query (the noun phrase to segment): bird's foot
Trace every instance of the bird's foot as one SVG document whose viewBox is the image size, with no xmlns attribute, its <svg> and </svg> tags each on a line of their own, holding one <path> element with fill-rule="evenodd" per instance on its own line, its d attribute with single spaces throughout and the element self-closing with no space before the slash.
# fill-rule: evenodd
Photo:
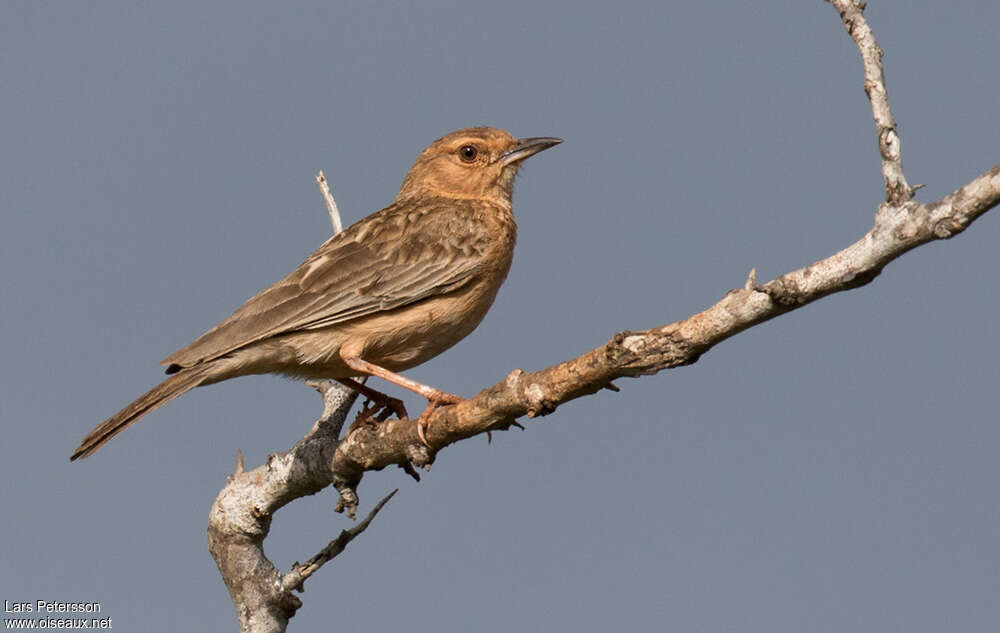
<svg viewBox="0 0 1000 633">
<path fill-rule="evenodd" d="M 433 389 L 433 393 L 427 396 L 428 400 L 428 405 L 420 415 L 417 420 L 417 434 L 422 443 L 429 448 L 431 448 L 426 438 L 425 432 L 429 425 L 430 417 L 434 410 L 441 406 L 460 403 L 463 399 L 461 397 L 435 389 Z"/>
<path fill-rule="evenodd" d="M 384 402 L 380 403 L 383 407 L 392 411 L 396 415 L 398 419 L 408 419 L 409 417 L 404 404 L 402 400 L 393 397 L 385 396 Z"/>
<path fill-rule="evenodd" d="M 353 389 L 366 397 L 368 401 L 378 406 L 379 411 L 383 409 L 392 411 L 400 419 L 408 419 L 409 417 L 404 404 L 402 400 L 390 396 L 356 381 L 351 379 L 338 379 L 339 382 Z"/>
</svg>

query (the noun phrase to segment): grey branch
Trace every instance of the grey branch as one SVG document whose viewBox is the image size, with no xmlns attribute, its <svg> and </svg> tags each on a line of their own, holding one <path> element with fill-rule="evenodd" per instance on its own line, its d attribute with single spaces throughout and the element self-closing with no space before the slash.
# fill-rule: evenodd
<svg viewBox="0 0 1000 633">
<path fill-rule="evenodd" d="M 898 205 L 909 201 L 918 187 L 909 187 L 902 168 L 900 137 L 888 101 L 882 62 L 883 52 L 876 42 L 874 35 L 863 14 L 865 3 L 860 0 L 828 0 L 838 12 L 846 29 L 859 48 L 864 66 L 865 91 L 870 101 L 877 132 L 878 146 L 882 161 L 882 172 L 886 188 L 886 200 L 889 204 Z"/>
<path fill-rule="evenodd" d="M 286 592 L 294 589 L 298 591 L 304 591 L 303 583 L 307 579 L 324 564 L 344 551 L 348 543 L 365 530 L 384 505 L 398 492 L 398 487 L 381 500 L 380 500 L 364 519 L 352 528 L 344 530 L 323 549 L 304 564 L 295 563 L 291 571 L 282 578 L 282 587 Z"/>
<path fill-rule="evenodd" d="M 346 417 L 358 396 L 355 392 L 332 381 L 307 381 L 323 398 L 323 413 L 306 435 L 288 452 L 268 456 L 267 464 L 245 473 L 242 451 L 238 451 L 236 469 L 218 495 L 210 511 L 208 531 L 209 550 L 216 562 L 236 609 L 241 631 L 257 633 L 279 633 L 285 631 L 288 621 L 303 603 L 291 593 L 293 587 L 301 590 L 305 580 L 321 566 L 345 549 L 348 543 L 365 530 L 382 507 L 394 495 L 394 491 L 380 501 L 361 523 L 343 532 L 304 565 L 297 565 L 284 576 L 264 554 L 263 546 L 274 512 L 295 499 L 317 493 L 333 483 L 333 473 L 330 467 Z M 339 214 L 321 173 L 317 178 L 328 204 L 335 235 L 339 230 Z"/>
<path fill-rule="evenodd" d="M 902 173 L 898 137 L 887 100 L 881 66 L 881 53 L 862 14 L 863 4 L 853 0 L 831 0 L 862 53 L 868 92 L 876 124 L 888 199 L 877 207 L 873 227 L 858 240 L 837 253 L 760 285 L 754 270 L 715 304 L 685 319 L 641 331 L 621 331 L 604 344 L 570 360 L 530 373 L 515 369 L 505 379 L 458 404 L 440 408 L 431 416 L 425 446 L 418 437 L 415 424 L 407 420 L 377 421 L 362 411 L 341 440 L 340 433 L 354 395 L 329 382 L 310 383 L 324 395 L 324 414 L 308 434 L 286 453 L 270 456 L 266 464 L 248 472 L 236 472 L 214 503 L 210 516 L 209 545 L 236 606 L 243 632 L 283 632 L 289 619 L 302 604 L 291 592 L 365 528 L 391 495 L 381 501 L 358 526 L 345 531 L 308 562 L 282 576 L 261 550 L 274 512 L 293 499 L 318 492 L 332 483 L 341 495 L 336 508 L 353 516 L 358 506 L 357 487 L 365 472 L 396 465 L 415 478 L 418 467 L 429 468 L 440 449 L 473 435 L 519 427 L 518 418 L 546 416 L 563 403 L 605 389 L 619 390 L 611 381 L 623 377 L 638 377 L 694 363 L 715 345 L 745 330 L 832 294 L 857 288 L 873 281 L 888 263 L 926 242 L 953 237 L 1000 202 L 1000 164 L 935 202 L 918 204 Z"/>
<path fill-rule="evenodd" d="M 926 242 L 953 237 L 1000 201 L 1000 165 L 935 203 L 920 204 L 912 200 L 915 188 L 908 185 L 902 171 L 898 136 L 889 106 L 882 69 L 882 53 L 862 13 L 864 4 L 856 0 L 830 0 L 861 52 L 865 71 L 865 87 L 873 108 L 888 200 L 878 207 L 873 228 L 855 243 L 833 255 L 759 286 L 753 269 L 740 289 L 731 290 L 718 303 L 684 320 L 637 332 L 621 332 L 607 343 L 576 358 L 530 374 L 516 369 L 504 380 L 464 402 L 437 410 L 430 419 L 426 447 L 419 442 L 412 424 L 392 419 L 379 426 L 356 424 L 339 445 L 334 462 L 335 485 L 342 494 L 338 508 L 353 513 L 357 504 L 356 487 L 365 471 L 380 469 L 393 464 L 411 464 L 428 470 L 440 448 L 474 435 L 510 428 L 521 415 L 532 418 L 553 412 L 559 404 L 604 389 L 615 389 L 612 379 L 654 374 L 665 369 L 691 364 L 712 347 L 744 330 L 831 294 L 860 287 L 874 280 L 888 263 Z"/>
<path fill-rule="evenodd" d="M 340 233 L 343 229 L 341 218 L 338 208 L 329 188 L 327 180 L 321 169 L 316 176 L 316 181 L 326 204 L 331 221 L 334 235 Z"/>
<path fill-rule="evenodd" d="M 270 455 L 264 465 L 247 472 L 237 469 L 215 500 L 209 515 L 208 544 L 235 606 L 242 631 L 275 633 L 285 630 L 288 620 L 302 604 L 293 594 L 283 581 L 284 577 L 263 552 L 263 542 L 269 532 L 272 514 L 295 499 L 322 491 L 332 483 L 331 463 L 345 419 L 357 396 L 352 391 L 333 382 L 317 381 L 311 384 L 324 396 L 324 413 L 308 433 L 288 452 Z M 365 528 L 358 526 L 350 531 L 350 538 L 339 537 L 341 549 Z M 366 518 L 365 527 L 389 496 Z M 300 585 L 307 575 L 292 585 Z"/>
<path fill-rule="evenodd" d="M 880 205 L 872 229 L 852 245 L 824 259 L 758 286 L 752 274 L 742 288 L 731 290 L 717 303 L 687 319 L 641 331 L 621 331 L 605 344 L 571 360 L 529 374 L 515 369 L 503 381 L 458 404 L 438 409 L 430 419 L 426 447 L 417 437 L 415 425 L 407 420 L 389 420 L 381 424 L 355 424 L 337 448 L 333 464 L 335 485 L 341 493 L 341 505 L 352 513 L 357 503 L 356 487 L 365 472 L 407 462 L 428 469 L 439 449 L 471 436 L 511 427 L 521 415 L 531 418 L 551 413 L 562 403 L 610 387 L 615 378 L 651 375 L 668 368 L 692 364 L 711 348 L 742 331 L 832 294 L 857 288 L 874 280 L 888 263 L 912 249 L 933 240 L 949 238 L 964 230 L 977 218 L 1000 202 L 1000 164 L 965 186 L 935 202 L 924 205 L 911 201 L 900 206 Z"/>
</svg>

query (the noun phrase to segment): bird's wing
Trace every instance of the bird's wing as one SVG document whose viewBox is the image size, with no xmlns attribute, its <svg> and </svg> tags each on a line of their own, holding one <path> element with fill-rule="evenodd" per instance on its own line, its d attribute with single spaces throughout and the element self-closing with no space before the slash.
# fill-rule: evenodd
<svg viewBox="0 0 1000 633">
<path fill-rule="evenodd" d="M 475 218 L 474 210 L 457 201 L 447 201 L 449 212 L 441 213 L 443 204 L 423 204 L 416 210 L 393 205 L 359 222 L 327 241 L 288 276 L 250 299 L 228 318 L 187 346 L 164 359 L 162 363 L 185 367 L 216 358 L 251 343 L 280 334 L 329 326 L 352 319 L 395 308 L 458 289 L 472 278 L 484 262 L 490 236 Z"/>
</svg>

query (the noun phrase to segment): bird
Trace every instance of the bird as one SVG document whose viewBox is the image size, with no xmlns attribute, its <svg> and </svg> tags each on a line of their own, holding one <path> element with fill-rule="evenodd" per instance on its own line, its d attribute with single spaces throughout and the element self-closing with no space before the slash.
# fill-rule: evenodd
<svg viewBox="0 0 1000 633">
<path fill-rule="evenodd" d="M 515 177 L 524 160 L 563 141 L 554 137 L 516 138 L 500 128 L 478 127 L 456 130 L 434 141 L 417 156 L 392 203 L 328 239 L 287 276 L 250 299 L 223 321 L 164 360 L 168 377 L 85 435 L 70 460 L 88 457 L 138 419 L 194 388 L 245 375 L 272 373 L 300 379 L 335 379 L 361 393 L 379 408 L 409 419 L 402 402 L 355 380 L 373 375 L 423 396 L 429 402 L 416 422 L 418 437 L 426 444 L 427 420 L 435 408 L 460 402 L 461 398 L 398 374 L 444 352 L 473 331 L 486 315 L 510 269 L 517 232 L 511 204 Z"/>
</svg>

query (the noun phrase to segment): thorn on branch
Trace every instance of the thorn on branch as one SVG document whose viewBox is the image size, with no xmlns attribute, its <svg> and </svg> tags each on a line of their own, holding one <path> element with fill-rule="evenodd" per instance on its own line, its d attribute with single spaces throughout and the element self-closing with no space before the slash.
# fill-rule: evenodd
<svg viewBox="0 0 1000 633">
<path fill-rule="evenodd" d="M 419 473 L 415 470 L 412 464 L 408 462 L 402 462 L 398 464 L 401 469 L 408 475 L 418 482 L 421 481 Z"/>
<path fill-rule="evenodd" d="M 237 451 L 236 465 L 235 469 L 233 473 L 227 477 L 227 483 L 232 483 L 236 477 L 244 473 L 244 462 L 242 453 L 239 448 Z"/>
<path fill-rule="evenodd" d="M 516 427 L 522 431 L 527 429 L 515 419 L 508 422 L 499 424 L 494 428 L 486 431 L 488 443 L 492 444 L 492 431 L 509 431 L 511 427 Z"/>
</svg>

